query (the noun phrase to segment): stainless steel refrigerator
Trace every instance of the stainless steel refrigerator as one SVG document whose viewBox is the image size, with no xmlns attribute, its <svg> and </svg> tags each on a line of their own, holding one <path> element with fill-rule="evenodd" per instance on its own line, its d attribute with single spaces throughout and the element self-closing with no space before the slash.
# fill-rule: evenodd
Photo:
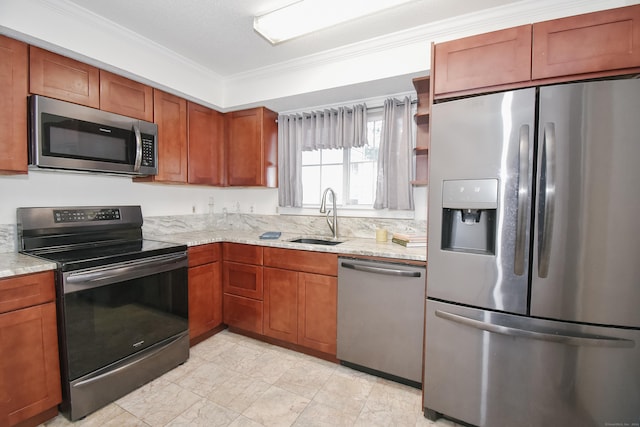
<svg viewBox="0 0 640 427">
<path fill-rule="evenodd" d="M 428 252 L 424 376 L 423 383 L 425 416 L 432 419 L 442 415 L 479 426 L 640 426 L 640 79 L 621 79 L 529 88 L 439 103 L 433 106 L 428 206 Z"/>
</svg>

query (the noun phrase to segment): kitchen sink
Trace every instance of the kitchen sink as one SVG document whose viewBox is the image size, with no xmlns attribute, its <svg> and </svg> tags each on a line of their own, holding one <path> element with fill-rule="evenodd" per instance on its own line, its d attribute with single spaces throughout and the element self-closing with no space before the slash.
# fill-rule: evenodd
<svg viewBox="0 0 640 427">
<path fill-rule="evenodd" d="M 331 246 L 343 243 L 342 241 L 330 240 L 321 239 L 313 238 L 297 238 L 295 239 L 289 240 L 289 242 L 294 243 L 312 244 L 319 245 L 326 245 Z"/>
</svg>

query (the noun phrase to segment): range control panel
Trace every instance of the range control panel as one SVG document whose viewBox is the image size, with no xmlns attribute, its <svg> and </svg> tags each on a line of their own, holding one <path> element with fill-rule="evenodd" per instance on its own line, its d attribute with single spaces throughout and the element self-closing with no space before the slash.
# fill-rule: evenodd
<svg viewBox="0 0 640 427">
<path fill-rule="evenodd" d="M 102 208 L 100 209 L 62 209 L 53 211 L 54 219 L 55 223 L 67 223 L 93 221 L 100 221 L 121 220 L 120 209 L 116 208 Z"/>
</svg>

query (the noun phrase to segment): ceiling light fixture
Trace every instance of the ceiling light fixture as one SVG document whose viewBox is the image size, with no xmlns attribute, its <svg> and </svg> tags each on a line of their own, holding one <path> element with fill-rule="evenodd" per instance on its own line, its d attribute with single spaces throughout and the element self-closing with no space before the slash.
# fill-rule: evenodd
<svg viewBox="0 0 640 427">
<path fill-rule="evenodd" d="M 262 36 L 274 45 L 293 38 L 380 11 L 415 0 L 301 0 L 289 5 L 254 18 L 253 28 Z"/>
</svg>

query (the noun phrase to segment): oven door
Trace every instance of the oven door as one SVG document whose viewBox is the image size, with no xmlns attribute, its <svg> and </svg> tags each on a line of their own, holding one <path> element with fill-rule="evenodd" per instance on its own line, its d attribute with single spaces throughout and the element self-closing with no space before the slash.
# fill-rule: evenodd
<svg viewBox="0 0 640 427">
<path fill-rule="evenodd" d="M 62 317 L 63 325 L 62 349 L 63 353 L 63 369 L 66 368 L 66 380 L 72 381 L 140 352 L 162 341 L 188 331 L 188 305 L 187 260 L 186 251 L 100 267 L 63 273 Z"/>
</svg>

